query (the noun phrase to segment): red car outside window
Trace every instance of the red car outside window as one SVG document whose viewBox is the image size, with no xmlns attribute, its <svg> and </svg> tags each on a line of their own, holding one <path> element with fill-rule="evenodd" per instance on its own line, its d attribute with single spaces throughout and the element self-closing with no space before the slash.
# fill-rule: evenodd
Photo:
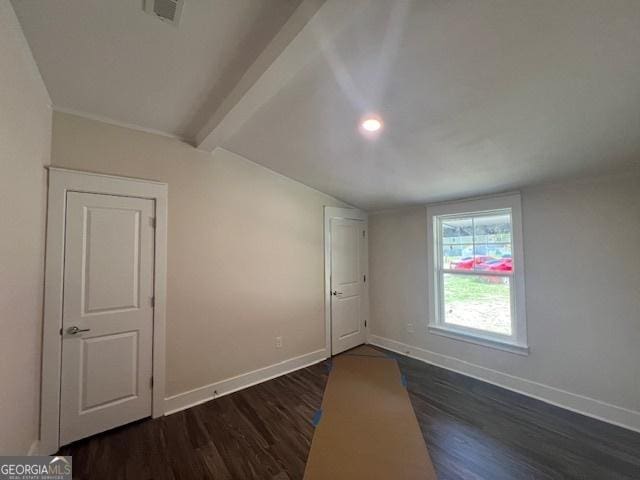
<svg viewBox="0 0 640 480">
<path fill-rule="evenodd" d="M 466 257 L 457 262 L 451 262 L 451 269 L 464 270 L 473 270 L 474 266 L 478 266 L 494 259 L 493 257 L 480 255 L 476 255 L 475 257 Z"/>
</svg>

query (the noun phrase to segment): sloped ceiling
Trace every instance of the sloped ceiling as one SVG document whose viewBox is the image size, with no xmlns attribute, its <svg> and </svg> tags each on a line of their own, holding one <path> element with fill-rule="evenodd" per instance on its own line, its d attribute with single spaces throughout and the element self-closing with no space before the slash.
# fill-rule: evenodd
<svg viewBox="0 0 640 480">
<path fill-rule="evenodd" d="M 362 208 L 374 210 L 513 189 L 535 183 L 614 170 L 640 168 L 640 0 L 350 0 L 348 10 L 342 0 L 326 0 L 312 19 L 329 18 L 327 22 L 310 22 L 292 42 L 297 49 L 284 49 L 267 75 L 257 74 L 249 105 L 232 112 L 235 117 L 208 137 L 207 149 L 221 146 L 274 170 Z M 177 30 L 143 13 L 140 3 L 127 0 L 12 0 L 55 105 L 193 139 L 207 137 L 208 122 L 226 97 L 246 101 L 245 91 L 237 92 L 238 80 L 287 21 L 301 2 L 282 0 L 187 0 L 181 25 Z M 372 112 L 381 115 L 386 126 L 376 140 L 364 138 L 357 129 L 361 116 Z M 331 30 L 338 16 L 345 27 Z M 258 103 L 259 91 L 269 92 Z"/>
<path fill-rule="evenodd" d="M 190 140 L 299 5 L 300 0 L 186 0 L 178 27 L 167 24 L 143 11 L 143 0 L 11 0 L 20 21 L 55 107 L 109 119 L 119 122 L 174 135 Z"/>
</svg>

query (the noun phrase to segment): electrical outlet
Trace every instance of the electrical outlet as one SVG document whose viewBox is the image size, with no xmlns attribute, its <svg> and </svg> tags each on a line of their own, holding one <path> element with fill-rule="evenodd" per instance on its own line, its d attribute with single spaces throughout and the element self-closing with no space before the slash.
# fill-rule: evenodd
<svg viewBox="0 0 640 480">
<path fill-rule="evenodd" d="M 412 323 L 408 323 L 407 326 L 407 332 L 410 333 L 414 333 L 414 327 Z"/>
<path fill-rule="evenodd" d="M 280 336 L 276 337 L 275 342 L 276 348 L 281 348 L 282 346 L 282 338 L 283 337 Z"/>
</svg>

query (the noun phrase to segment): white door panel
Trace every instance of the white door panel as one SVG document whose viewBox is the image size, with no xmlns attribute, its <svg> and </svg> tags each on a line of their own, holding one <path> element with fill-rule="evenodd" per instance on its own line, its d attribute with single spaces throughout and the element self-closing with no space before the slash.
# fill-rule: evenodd
<svg viewBox="0 0 640 480">
<path fill-rule="evenodd" d="M 140 242 L 138 237 L 140 228 L 140 210 L 94 208 L 85 208 L 86 226 L 85 277 L 81 287 L 84 291 L 84 306 L 83 310 L 85 314 L 96 312 L 104 313 L 111 310 L 139 308 L 139 284 L 138 271 Z M 111 250 L 117 251 L 119 255 L 110 255 Z"/>
<path fill-rule="evenodd" d="M 63 312 L 60 443 L 64 444 L 151 415 L 151 399 L 153 309 L 152 305 L 153 287 L 154 233 L 152 223 L 154 215 L 154 201 L 127 197 L 69 192 L 67 196 Z M 73 328 L 80 330 L 73 334 Z"/>
<path fill-rule="evenodd" d="M 332 274 L 336 279 L 337 284 L 341 285 L 358 284 L 360 280 L 359 277 L 360 272 L 358 251 L 359 251 L 360 228 L 359 226 L 361 222 L 357 222 L 345 220 L 332 219 L 332 257 L 334 261 L 333 265 Z"/>
<path fill-rule="evenodd" d="M 330 222 L 331 232 L 331 320 L 332 354 L 336 354 L 364 343 L 366 339 L 366 332 L 364 324 L 364 304 L 366 300 L 364 289 L 364 275 L 366 258 L 365 235 L 366 223 L 360 220 L 337 218 L 332 218 Z"/>
<path fill-rule="evenodd" d="M 335 318 L 341 320 L 337 325 L 336 332 L 338 341 L 341 341 L 350 336 L 359 334 L 361 327 L 360 323 L 361 317 L 361 312 L 360 305 L 361 299 L 359 295 L 345 297 L 344 295 L 340 295 L 340 298 L 336 299 L 334 303 L 334 312 Z"/>
<path fill-rule="evenodd" d="M 80 409 L 81 413 L 113 403 L 133 398 L 138 394 L 137 362 L 138 356 L 138 332 L 127 332 L 117 334 L 81 339 L 82 361 L 82 377 L 83 394 Z M 109 365 L 104 362 L 106 358 L 111 359 Z"/>
</svg>

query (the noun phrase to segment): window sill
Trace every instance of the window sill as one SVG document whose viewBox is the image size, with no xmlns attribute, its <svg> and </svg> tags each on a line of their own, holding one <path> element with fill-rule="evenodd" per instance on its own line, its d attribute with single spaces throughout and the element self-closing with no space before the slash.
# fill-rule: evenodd
<svg viewBox="0 0 640 480">
<path fill-rule="evenodd" d="M 487 347 L 524 356 L 528 356 L 529 352 L 528 346 L 505 342 L 476 335 L 440 326 L 433 325 L 429 325 L 428 329 L 430 333 L 441 336 Z"/>
</svg>

